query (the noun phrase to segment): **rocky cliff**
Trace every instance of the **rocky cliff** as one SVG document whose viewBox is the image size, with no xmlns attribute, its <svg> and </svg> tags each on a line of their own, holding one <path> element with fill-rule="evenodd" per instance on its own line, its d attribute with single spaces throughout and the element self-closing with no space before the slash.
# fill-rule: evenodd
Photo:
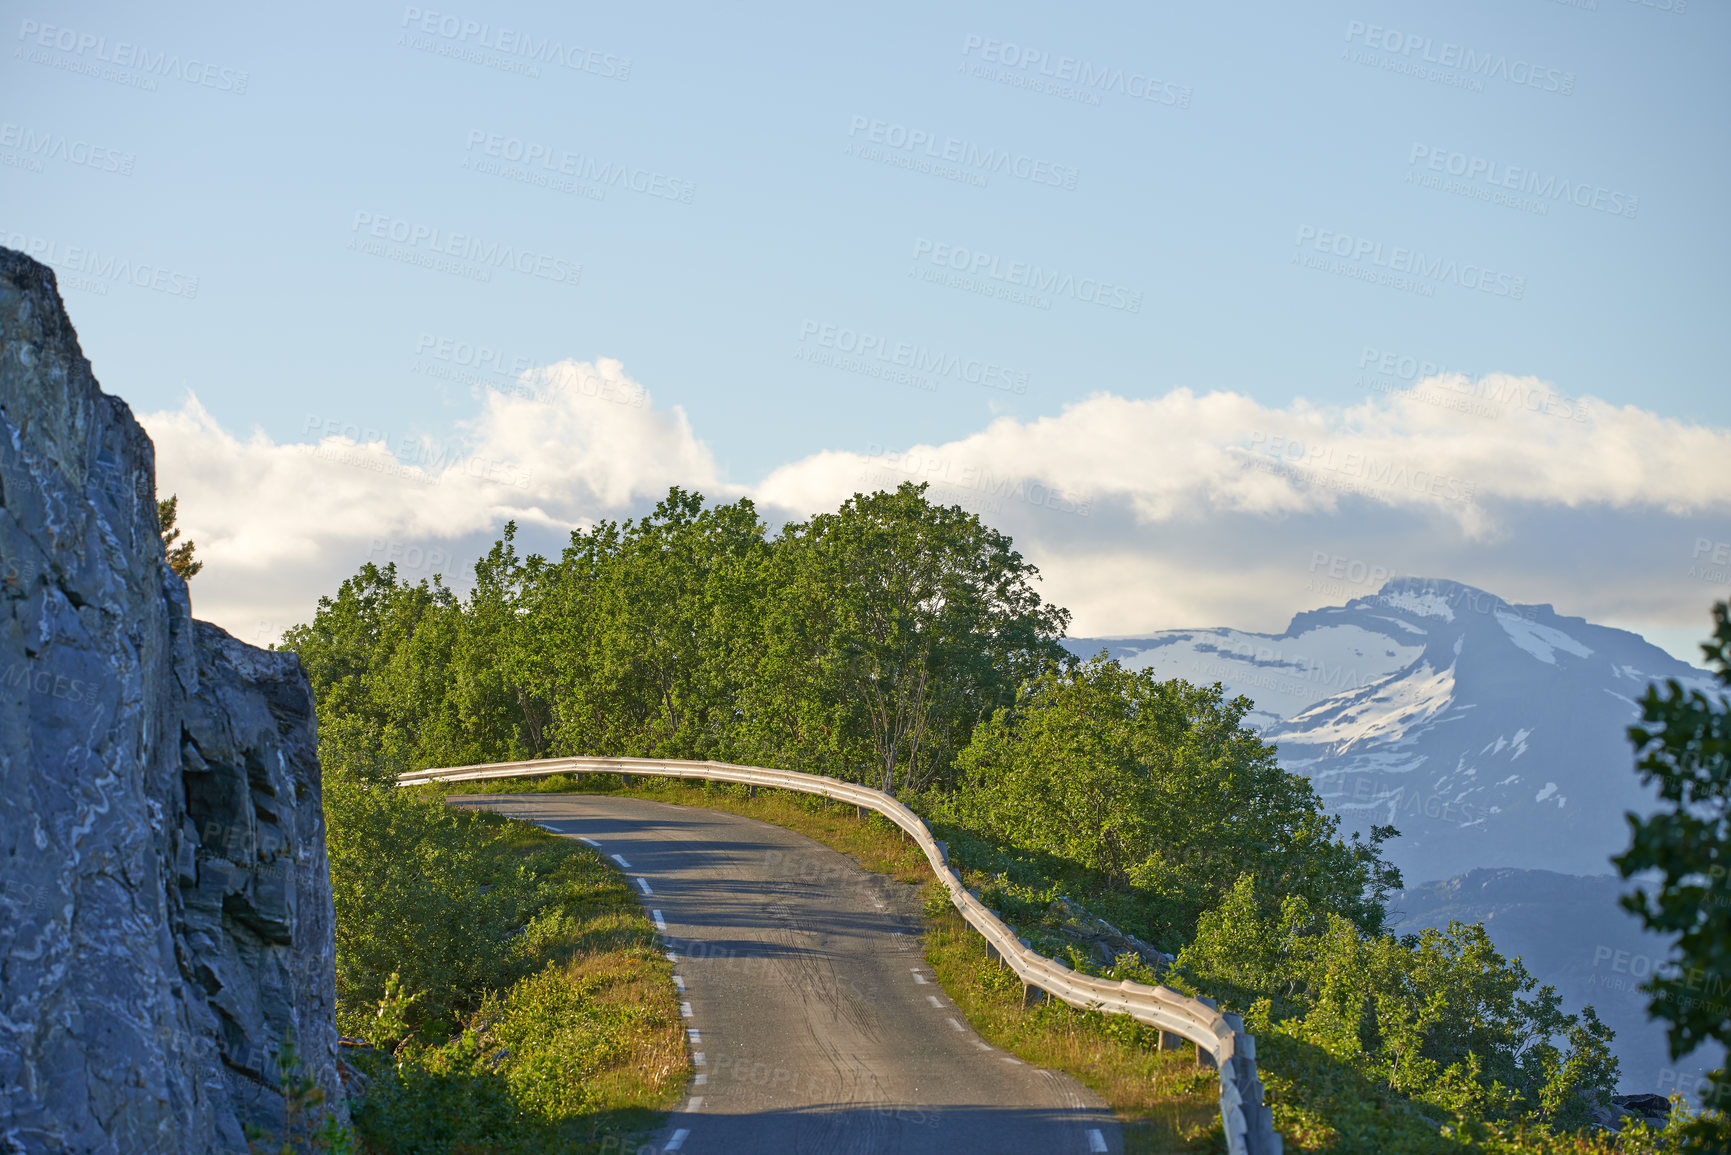
<svg viewBox="0 0 1731 1155">
<path fill-rule="evenodd" d="M 165 566 L 156 518 L 153 446 L 123 401 L 101 392 L 60 299 L 51 269 L 0 247 L 0 1152 L 244 1152 L 248 1125 L 282 1136 L 286 1105 L 277 1060 L 288 1043 L 340 1113 L 334 1006 L 333 922 L 311 691 L 293 655 L 257 650 L 191 617 L 186 585 Z"/>
</svg>

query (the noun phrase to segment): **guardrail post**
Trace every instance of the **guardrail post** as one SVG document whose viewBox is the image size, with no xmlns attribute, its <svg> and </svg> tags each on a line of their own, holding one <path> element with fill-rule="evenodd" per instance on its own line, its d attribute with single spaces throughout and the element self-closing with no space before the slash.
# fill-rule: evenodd
<svg viewBox="0 0 1731 1155">
<path fill-rule="evenodd" d="M 1181 1049 L 1186 1041 L 1183 1036 L 1160 1029 L 1157 1049 L 1163 1051 Z"/>
<path fill-rule="evenodd" d="M 1032 984 L 1023 983 L 1023 1008 L 1030 1008 L 1044 1001 L 1049 997 L 1044 990 Z"/>
<path fill-rule="evenodd" d="M 1197 1043 L 1196 1050 L 1198 1068 L 1213 1069 L 1217 1066 L 1213 1056 L 1201 1045 Z M 1211 1009 L 1218 1010 L 1217 999 L 1199 996 L 1196 1000 Z"/>
</svg>

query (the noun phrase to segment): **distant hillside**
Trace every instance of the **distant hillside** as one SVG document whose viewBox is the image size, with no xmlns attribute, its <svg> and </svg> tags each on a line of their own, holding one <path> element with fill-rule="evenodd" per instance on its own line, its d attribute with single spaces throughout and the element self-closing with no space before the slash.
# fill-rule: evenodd
<svg viewBox="0 0 1731 1155">
<path fill-rule="evenodd" d="M 1556 614 L 1550 605 L 1515 605 L 1461 582 L 1402 578 L 1348 604 L 1298 614 L 1281 635 L 1223 629 L 1168 630 L 1140 639 L 1070 639 L 1065 644 L 1083 656 L 1104 649 L 1128 665 L 1199 683 L 1217 682 L 1257 703 L 1252 719 L 1277 746 L 1283 766 L 1306 775 L 1349 830 L 1390 822 L 1403 832 L 1388 851 L 1409 882 L 1450 877 L 1476 868 L 1501 867 L 1591 875 L 1609 872 L 1608 857 L 1627 846 L 1626 810 L 1650 810 L 1653 796 L 1639 786 L 1625 729 L 1638 718 L 1637 700 L 1651 682 L 1672 678 L 1712 693 L 1719 689 L 1713 678 L 1631 633 Z"/>
</svg>

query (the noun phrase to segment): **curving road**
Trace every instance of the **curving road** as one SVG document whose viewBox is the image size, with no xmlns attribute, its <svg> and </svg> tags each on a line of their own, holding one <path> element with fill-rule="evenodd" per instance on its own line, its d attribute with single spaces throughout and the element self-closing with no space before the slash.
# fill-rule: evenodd
<svg viewBox="0 0 1731 1155">
<path fill-rule="evenodd" d="M 862 869 L 853 860 L 790 830 L 725 813 L 615 796 L 494 794 L 451 797 L 451 802 L 486 807 L 595 844 L 633 879 L 677 963 L 696 1072 L 688 1096 L 652 1150 L 706 1155 L 874 1153 L 968 1155 L 1121 1152 L 1121 1139 L 1111 1111 L 1097 1095 L 1067 1076 L 1027 1065 L 978 1038 L 937 985 L 921 954 L 918 889 Z"/>
</svg>

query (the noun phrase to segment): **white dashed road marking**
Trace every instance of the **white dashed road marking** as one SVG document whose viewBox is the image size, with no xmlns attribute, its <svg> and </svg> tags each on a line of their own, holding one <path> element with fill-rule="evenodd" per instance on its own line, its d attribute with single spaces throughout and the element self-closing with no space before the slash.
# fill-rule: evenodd
<svg viewBox="0 0 1731 1155">
<path fill-rule="evenodd" d="M 671 1152 L 680 1150 L 690 1133 L 689 1129 L 682 1128 L 675 1131 L 669 1139 L 664 1149 L 666 1151 Z"/>
<path fill-rule="evenodd" d="M 1108 1148 L 1101 1131 L 1097 1129 L 1088 1129 L 1087 1134 L 1090 1152 L 1107 1152 Z"/>
<path fill-rule="evenodd" d="M 913 972 L 913 979 L 916 984 L 924 985 L 928 981 L 916 968 Z"/>
<path fill-rule="evenodd" d="M 700 1030 L 696 1028 L 688 1028 L 688 1040 L 692 1046 L 700 1045 L 702 1041 Z"/>
<path fill-rule="evenodd" d="M 665 933 L 668 928 L 661 911 L 659 910 L 652 910 L 652 919 L 658 930 Z"/>
<path fill-rule="evenodd" d="M 689 1002 L 682 1002 L 680 1005 L 682 1017 L 689 1018 L 695 1017 L 693 1011 Z"/>
<path fill-rule="evenodd" d="M 953 1018 L 949 1018 L 946 1020 L 953 1029 L 959 1032 L 965 1032 L 966 1028 L 955 1019 Z"/>
<path fill-rule="evenodd" d="M 928 1000 L 933 1007 L 942 1009 L 943 1005 L 942 1001 L 936 996 L 932 996 L 928 995 Z"/>
<path fill-rule="evenodd" d="M 673 974 L 672 979 L 677 989 L 682 992 L 686 990 L 685 982 L 680 974 Z"/>
<path fill-rule="evenodd" d="M 615 853 L 610 856 L 623 868 L 631 869 L 630 864 L 621 855 Z"/>
<path fill-rule="evenodd" d="M 694 1085 L 706 1085 L 707 1081 L 707 1073 L 699 1072 L 694 1077 Z"/>
<path fill-rule="evenodd" d="M 595 840 L 585 837 L 579 836 L 579 840 L 592 847 L 599 848 L 601 844 Z"/>
<path fill-rule="evenodd" d="M 645 895 L 649 895 L 653 894 L 649 884 L 643 877 L 636 877 L 637 884 Z"/>
<path fill-rule="evenodd" d="M 689 1112 L 694 1112 L 700 1109 L 703 1101 L 703 1096 L 692 1096 L 686 1109 Z"/>
</svg>

